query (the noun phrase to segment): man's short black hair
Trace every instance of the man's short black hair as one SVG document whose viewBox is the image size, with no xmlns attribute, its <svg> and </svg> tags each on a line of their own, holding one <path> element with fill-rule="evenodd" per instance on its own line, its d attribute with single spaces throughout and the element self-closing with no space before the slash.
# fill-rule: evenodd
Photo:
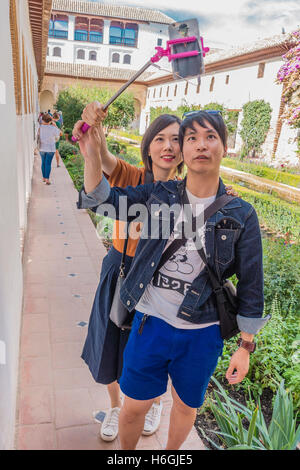
<svg viewBox="0 0 300 470">
<path fill-rule="evenodd" d="M 195 131 L 193 124 L 195 122 L 199 124 L 202 128 L 208 128 L 204 121 L 205 120 L 211 124 L 216 131 L 220 137 L 224 147 L 225 148 L 227 144 L 228 133 L 227 128 L 221 114 L 211 114 L 204 111 L 200 111 L 190 116 L 186 117 L 182 122 L 180 126 L 179 133 L 179 143 L 181 151 L 183 150 L 183 143 L 185 134 L 187 129 L 191 129 Z"/>
</svg>

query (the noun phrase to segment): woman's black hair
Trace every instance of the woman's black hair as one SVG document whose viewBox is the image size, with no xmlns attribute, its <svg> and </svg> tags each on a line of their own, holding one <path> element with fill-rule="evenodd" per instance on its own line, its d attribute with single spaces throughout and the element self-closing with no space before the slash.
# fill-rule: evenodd
<svg viewBox="0 0 300 470">
<path fill-rule="evenodd" d="M 193 122 L 198 123 L 201 127 L 208 128 L 204 121 L 205 120 L 211 124 L 218 134 L 223 144 L 224 148 L 227 146 L 228 131 L 224 121 L 221 114 L 211 114 L 204 111 L 200 111 L 190 116 L 186 117 L 182 122 L 179 131 L 179 145 L 182 152 L 183 147 L 183 143 L 186 129 L 191 129 L 195 131 L 193 124 Z"/>
<path fill-rule="evenodd" d="M 162 114 L 155 119 L 150 125 L 146 131 L 143 137 L 141 144 L 141 154 L 144 165 L 146 170 L 152 172 L 152 161 L 150 156 L 149 158 L 149 147 L 151 143 L 157 134 L 164 129 L 170 125 L 176 123 L 181 124 L 181 119 L 174 115 Z M 180 174 L 182 171 L 184 165 L 182 161 L 177 167 L 177 172 Z"/>
</svg>

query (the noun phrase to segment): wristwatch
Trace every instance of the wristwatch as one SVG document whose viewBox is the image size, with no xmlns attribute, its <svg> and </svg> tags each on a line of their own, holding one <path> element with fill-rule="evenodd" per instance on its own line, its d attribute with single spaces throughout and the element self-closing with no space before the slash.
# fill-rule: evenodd
<svg viewBox="0 0 300 470">
<path fill-rule="evenodd" d="M 243 339 L 240 337 L 237 342 L 237 344 L 238 346 L 243 348 L 247 350 L 248 352 L 253 353 L 255 351 L 256 347 L 256 343 L 254 342 L 247 341 Z"/>
</svg>

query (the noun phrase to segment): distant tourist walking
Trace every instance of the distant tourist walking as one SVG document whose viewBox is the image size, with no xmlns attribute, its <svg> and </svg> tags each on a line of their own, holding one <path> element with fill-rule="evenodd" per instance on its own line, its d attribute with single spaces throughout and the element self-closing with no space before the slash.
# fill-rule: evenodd
<svg viewBox="0 0 300 470">
<path fill-rule="evenodd" d="M 43 181 L 48 185 L 50 185 L 49 177 L 51 172 L 51 166 L 53 157 L 56 151 L 56 147 L 55 144 L 61 133 L 60 129 L 56 125 L 52 125 L 52 117 L 48 114 L 44 114 L 42 117 L 42 122 L 38 132 L 38 144 L 41 157 L 42 161 L 41 170 L 42 168 Z"/>
<path fill-rule="evenodd" d="M 62 126 L 62 125 L 60 121 L 60 114 L 57 112 L 55 112 L 52 117 L 53 119 L 53 125 L 56 125 L 60 130 Z M 56 159 L 57 167 L 60 167 L 59 163 L 60 159 L 60 156 L 58 148 L 59 148 L 59 139 L 58 139 L 55 144 L 56 149 L 55 154 Z"/>
</svg>

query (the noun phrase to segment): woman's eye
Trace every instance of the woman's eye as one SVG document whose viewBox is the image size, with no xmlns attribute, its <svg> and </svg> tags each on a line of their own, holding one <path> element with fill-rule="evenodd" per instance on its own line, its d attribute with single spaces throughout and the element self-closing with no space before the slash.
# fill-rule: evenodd
<svg viewBox="0 0 300 470">
<path fill-rule="evenodd" d="M 217 137 L 213 134 L 209 134 L 208 137 L 208 138 L 212 140 L 213 139 L 214 139 Z M 211 138 L 212 138 L 212 139 L 211 139 Z"/>
</svg>

